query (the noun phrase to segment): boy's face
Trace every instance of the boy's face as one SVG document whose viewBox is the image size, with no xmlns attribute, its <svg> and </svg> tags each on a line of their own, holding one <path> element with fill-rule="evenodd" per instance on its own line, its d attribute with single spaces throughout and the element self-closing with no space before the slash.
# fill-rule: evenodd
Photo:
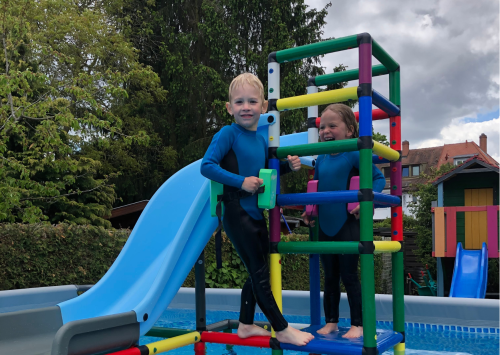
<svg viewBox="0 0 500 355">
<path fill-rule="evenodd" d="M 334 140 L 339 140 L 348 139 L 352 137 L 352 130 L 353 129 L 349 130 L 339 114 L 330 110 L 327 110 L 322 114 L 320 123 L 319 132 L 320 139 L 322 142 Z"/>
<path fill-rule="evenodd" d="M 268 102 L 266 101 L 262 102 L 261 95 L 259 89 L 245 82 L 244 84 L 237 87 L 231 92 L 231 102 L 226 102 L 226 107 L 229 113 L 234 116 L 236 123 L 248 130 L 255 131 L 257 130 L 258 123 L 261 113 L 265 113 L 267 110 Z"/>
</svg>

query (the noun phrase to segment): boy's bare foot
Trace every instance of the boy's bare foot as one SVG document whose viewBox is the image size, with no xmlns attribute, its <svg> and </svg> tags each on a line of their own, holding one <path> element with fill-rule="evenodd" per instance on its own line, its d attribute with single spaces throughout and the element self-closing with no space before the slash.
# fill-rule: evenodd
<svg viewBox="0 0 500 355">
<path fill-rule="evenodd" d="M 281 343 L 289 343 L 293 345 L 299 346 L 303 346 L 309 343 L 314 337 L 312 334 L 298 330 L 290 326 L 289 326 L 282 331 L 276 333 L 276 339 Z"/>
<path fill-rule="evenodd" d="M 362 336 L 363 336 L 363 327 L 361 326 L 351 326 L 350 330 L 345 334 L 341 337 L 346 338 L 358 338 Z"/>
<path fill-rule="evenodd" d="M 241 338 L 243 339 L 254 336 L 271 336 L 270 332 L 262 328 L 257 326 L 254 324 L 246 324 L 240 323 L 237 331 L 237 335 Z"/>
<path fill-rule="evenodd" d="M 338 331 L 338 324 L 336 323 L 327 323 L 325 326 L 317 331 L 318 334 L 322 334 L 325 335 L 333 332 Z"/>
</svg>

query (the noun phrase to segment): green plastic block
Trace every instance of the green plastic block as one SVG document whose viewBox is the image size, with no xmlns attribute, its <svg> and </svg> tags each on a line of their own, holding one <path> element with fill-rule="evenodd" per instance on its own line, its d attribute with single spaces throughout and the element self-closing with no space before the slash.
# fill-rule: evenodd
<svg viewBox="0 0 500 355">
<path fill-rule="evenodd" d="M 264 185 L 266 190 L 258 195 L 258 207 L 265 209 L 271 209 L 275 207 L 276 201 L 277 174 L 277 171 L 273 169 L 261 169 L 259 173 L 259 178 L 264 179 L 263 187 Z"/>
<path fill-rule="evenodd" d="M 212 217 L 216 217 L 217 196 L 223 194 L 223 184 L 219 183 L 215 181 L 211 180 L 210 189 L 210 207 L 211 215 Z M 224 205 L 222 202 L 222 215 L 224 211 Z"/>
</svg>

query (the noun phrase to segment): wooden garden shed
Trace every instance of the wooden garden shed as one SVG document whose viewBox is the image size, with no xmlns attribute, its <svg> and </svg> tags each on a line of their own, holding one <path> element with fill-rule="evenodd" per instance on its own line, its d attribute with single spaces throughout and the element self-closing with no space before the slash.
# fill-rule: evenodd
<svg viewBox="0 0 500 355">
<path fill-rule="evenodd" d="M 499 252 L 498 213 L 499 209 L 499 168 L 475 155 L 453 170 L 439 177 L 432 183 L 438 187 L 438 201 L 432 209 L 433 215 L 433 256 L 437 257 L 438 275 L 438 296 L 446 296 L 450 286 L 457 243 L 461 242 L 464 249 L 473 250 L 481 249 L 482 242 L 488 243 L 488 258 L 499 258 Z"/>
</svg>

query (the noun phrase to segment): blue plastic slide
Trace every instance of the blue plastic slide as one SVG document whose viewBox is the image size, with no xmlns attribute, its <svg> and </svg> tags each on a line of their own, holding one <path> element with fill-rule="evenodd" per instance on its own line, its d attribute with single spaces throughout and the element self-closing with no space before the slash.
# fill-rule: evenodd
<svg viewBox="0 0 500 355">
<path fill-rule="evenodd" d="M 146 206 L 122 251 L 110 269 L 96 285 L 79 297 L 59 304 L 64 324 L 75 320 L 91 318 L 131 311 L 135 311 L 139 322 L 141 335 L 148 331 L 166 308 L 177 292 L 217 226 L 217 219 L 210 216 L 209 195 L 209 183 L 200 173 L 201 161 L 197 161 L 178 172 L 162 185 Z"/>
<path fill-rule="evenodd" d="M 457 246 L 456 257 L 450 293 L 449 297 L 474 298 L 485 298 L 488 272 L 488 253 L 486 243 L 483 243 L 481 250 L 466 250 L 462 248 L 462 244 L 459 242 Z"/>
</svg>

